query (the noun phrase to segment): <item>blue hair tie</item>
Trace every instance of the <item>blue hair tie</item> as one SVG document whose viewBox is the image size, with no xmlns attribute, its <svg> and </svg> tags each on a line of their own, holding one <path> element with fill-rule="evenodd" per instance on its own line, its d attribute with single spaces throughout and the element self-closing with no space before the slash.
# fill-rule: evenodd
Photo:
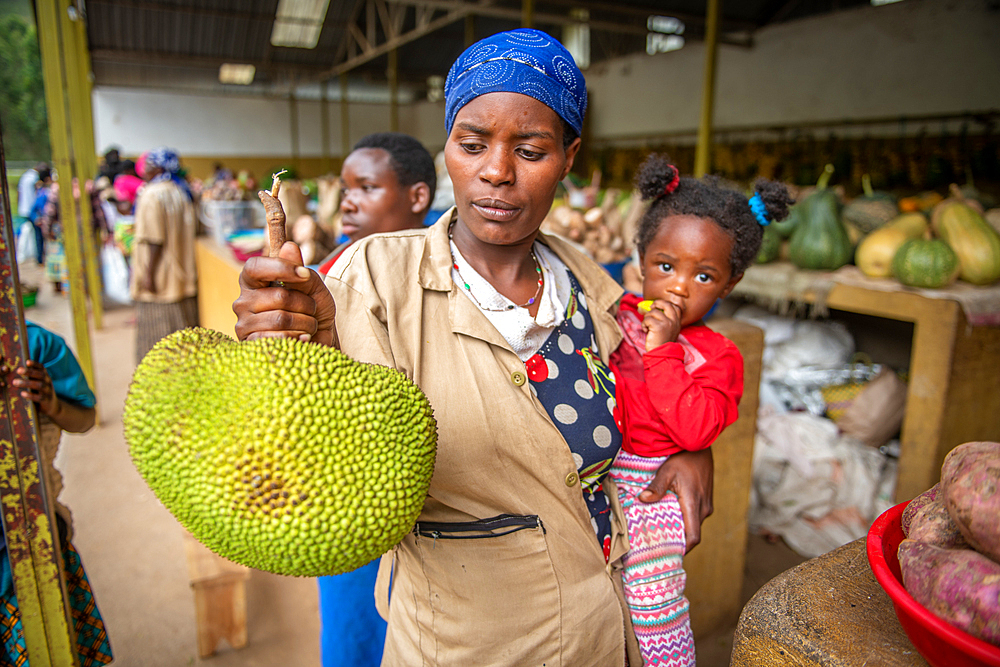
<svg viewBox="0 0 1000 667">
<path fill-rule="evenodd" d="M 771 221 L 768 219 L 767 214 L 766 206 L 758 193 L 755 193 L 748 201 L 750 207 L 755 217 L 761 226 L 765 226 L 769 225 Z"/>
</svg>

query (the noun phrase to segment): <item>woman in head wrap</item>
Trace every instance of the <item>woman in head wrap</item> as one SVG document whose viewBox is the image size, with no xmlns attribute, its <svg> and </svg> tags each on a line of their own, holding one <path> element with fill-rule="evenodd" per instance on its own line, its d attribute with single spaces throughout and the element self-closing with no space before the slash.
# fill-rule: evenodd
<svg viewBox="0 0 1000 667">
<path fill-rule="evenodd" d="M 622 337 L 613 317 L 622 289 L 597 264 L 539 228 L 579 149 L 587 95 L 583 78 L 566 49 L 544 32 L 522 29 L 492 36 L 470 47 L 454 64 L 446 80 L 446 164 L 454 185 L 456 206 L 430 228 L 370 236 L 352 245 L 324 280 L 302 268 L 297 247 L 287 243 L 276 258 L 254 258 L 244 266 L 236 309 L 240 339 L 279 334 L 339 347 L 352 358 L 394 367 L 410 376 L 428 396 L 438 421 L 438 455 L 426 503 L 414 531 L 383 558 L 375 600 L 388 625 L 383 664 L 604 665 L 642 664 L 621 588 L 621 556 L 627 549 L 623 516 L 606 474 L 622 440 L 612 416 L 615 388 L 606 363 Z M 690 547 L 699 541 L 700 523 L 711 510 L 711 454 L 670 457 L 650 487 L 649 502 L 672 488 L 680 495 Z M 491 529 L 489 519 L 502 515 L 507 529 Z"/>
<path fill-rule="evenodd" d="M 137 306 L 136 362 L 140 361 L 158 340 L 171 333 L 198 323 L 195 260 L 196 217 L 191 195 L 186 183 L 179 175 L 180 165 L 177 153 L 167 148 L 159 148 L 144 155 L 144 175 L 148 182 L 138 196 L 134 216 L 131 294 Z"/>
</svg>

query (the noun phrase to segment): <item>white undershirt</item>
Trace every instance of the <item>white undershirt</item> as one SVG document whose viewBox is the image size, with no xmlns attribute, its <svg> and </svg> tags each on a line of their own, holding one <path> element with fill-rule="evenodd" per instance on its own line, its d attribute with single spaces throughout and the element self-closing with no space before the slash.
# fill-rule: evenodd
<svg viewBox="0 0 1000 667">
<path fill-rule="evenodd" d="M 571 287 L 567 267 L 552 251 L 538 241 L 533 244 L 533 249 L 542 269 L 543 287 L 536 316 L 532 318 L 527 308 L 518 307 L 505 311 L 513 302 L 501 294 L 466 261 L 453 241 L 450 241 L 451 251 L 459 269 L 451 268 L 451 277 L 461 292 L 478 306 L 522 361 L 526 361 L 540 349 L 554 329 L 562 323 L 571 294 Z M 474 298 L 470 297 L 469 292 L 463 285 L 467 282 Z"/>
</svg>

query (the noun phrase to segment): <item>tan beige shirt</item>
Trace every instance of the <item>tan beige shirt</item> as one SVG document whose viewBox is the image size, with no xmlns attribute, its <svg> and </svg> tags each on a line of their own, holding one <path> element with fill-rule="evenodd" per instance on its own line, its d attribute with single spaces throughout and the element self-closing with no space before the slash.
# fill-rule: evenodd
<svg viewBox="0 0 1000 667">
<path fill-rule="evenodd" d="M 382 665 L 537 665 L 573 667 L 582 665 L 623 666 L 627 647 L 631 666 L 642 665 L 621 591 L 620 556 L 628 549 L 624 522 L 613 485 L 606 485 L 613 509 L 612 566 L 607 566 L 592 527 L 569 446 L 529 388 L 525 366 L 476 305 L 453 284 L 447 230 L 451 212 L 431 228 L 373 236 L 352 244 L 329 272 L 326 282 L 337 303 L 337 327 L 343 350 L 355 359 L 394 367 L 413 379 L 428 396 L 437 418 L 439 443 L 435 471 L 419 522 L 468 522 L 507 514 L 538 517 L 541 525 L 511 532 L 474 531 L 461 540 L 410 534 L 382 560 L 376 592 L 377 604 L 389 623 Z M 557 238 L 541 237 L 575 275 L 587 298 L 601 356 L 605 362 L 622 338 L 612 314 L 622 290 L 601 268 Z M 386 598 L 391 567 L 391 599 Z M 438 534 L 447 534 L 450 526 L 438 527 Z"/>
<path fill-rule="evenodd" d="M 161 303 L 175 303 L 187 297 L 195 296 L 197 292 L 195 261 L 196 214 L 193 204 L 177 185 L 167 180 L 145 185 L 138 198 L 134 223 L 135 244 L 133 252 L 131 295 L 137 301 Z M 155 293 L 141 289 L 141 278 L 149 272 L 150 258 L 150 245 L 162 245 L 162 254 L 154 278 Z"/>
</svg>

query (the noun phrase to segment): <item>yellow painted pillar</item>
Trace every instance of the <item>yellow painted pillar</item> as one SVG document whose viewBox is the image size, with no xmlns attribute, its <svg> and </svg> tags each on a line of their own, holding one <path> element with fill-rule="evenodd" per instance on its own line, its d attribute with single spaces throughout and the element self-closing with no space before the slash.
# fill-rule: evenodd
<svg viewBox="0 0 1000 667">
<path fill-rule="evenodd" d="M 302 178 L 299 167 L 300 162 L 299 157 L 299 122 L 297 100 L 295 92 L 295 87 L 293 86 L 289 99 L 290 108 L 289 109 L 292 164 L 296 171 L 297 178 Z"/>
<path fill-rule="evenodd" d="M 321 176 L 330 173 L 331 160 L 330 159 L 330 132 L 328 94 L 329 81 L 325 80 L 321 82 L 320 115 L 321 113 Z"/>
<path fill-rule="evenodd" d="M 61 575 L 62 559 L 57 547 L 58 541 L 50 510 L 38 518 L 26 533 L 31 555 L 30 561 L 12 562 L 13 579 L 18 595 L 26 646 L 31 664 L 36 667 L 78 665 L 74 639 L 67 611 L 65 586 Z M 61 210 L 67 244 L 66 255 L 69 260 L 71 244 L 75 253 L 76 284 L 70 286 L 78 357 L 89 382 L 93 380 L 93 370 L 80 263 L 79 246 L 76 242 L 76 216 L 71 196 L 73 171 L 70 155 L 70 139 L 67 121 L 58 7 L 55 0 L 36 0 L 36 16 L 43 72 L 53 162 L 61 178 Z M 23 476 L 31 470 L 19 472 L 23 481 L 41 485 L 36 466 L 32 479 Z M 33 487 L 23 485 L 21 493 L 30 493 Z"/>
<path fill-rule="evenodd" d="M 474 14 L 467 14 L 464 20 L 464 39 L 466 48 L 476 42 L 475 34 L 476 36 L 476 18 Z"/>
<path fill-rule="evenodd" d="M 91 201 L 86 189 L 86 180 L 94 178 L 97 170 L 91 107 L 90 87 L 89 53 L 85 63 L 80 52 L 87 53 L 85 28 L 82 14 L 71 6 L 70 0 L 59 0 L 59 7 L 65 43 L 63 52 L 65 60 L 73 158 L 80 188 L 80 221 L 83 261 L 95 330 L 103 330 L 103 292 L 93 230 Z"/>
<path fill-rule="evenodd" d="M 695 176 L 700 177 L 708 173 L 711 167 L 711 161 L 714 103 L 714 91 L 716 68 L 719 5 L 721 0 L 708 0 L 705 42 L 705 65 L 700 124 L 699 126 L 695 162 Z"/>
<path fill-rule="evenodd" d="M 399 131 L 398 85 L 398 51 L 394 49 L 388 53 L 388 64 L 387 73 L 390 96 L 390 131 L 395 132 Z"/>
<path fill-rule="evenodd" d="M 521 28 L 533 28 L 534 10 L 534 0 L 522 0 L 522 13 Z"/>
<path fill-rule="evenodd" d="M 351 147 L 349 128 L 348 82 L 346 73 L 339 75 L 340 93 L 341 136 L 342 157 L 345 158 L 349 154 Z"/>
<path fill-rule="evenodd" d="M 63 0 L 39 0 L 37 6 L 39 42 L 46 45 L 41 51 L 49 130 L 54 164 L 59 177 L 59 198 L 64 247 L 69 276 L 69 291 L 77 356 L 90 387 L 96 388 L 87 313 L 87 307 L 77 208 L 73 199 L 73 178 L 79 173 L 73 157 L 67 101 L 67 74 L 65 64 L 66 51 L 61 48 L 67 45 L 62 28 L 64 23 L 58 7 Z"/>
</svg>

